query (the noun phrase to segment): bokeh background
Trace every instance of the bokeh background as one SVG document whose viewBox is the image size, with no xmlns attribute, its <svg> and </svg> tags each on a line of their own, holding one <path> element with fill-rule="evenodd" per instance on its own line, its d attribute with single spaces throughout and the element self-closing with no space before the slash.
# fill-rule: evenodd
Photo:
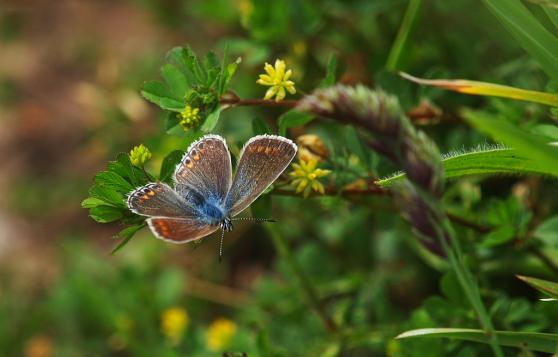
<svg viewBox="0 0 558 357">
<path fill-rule="evenodd" d="M 338 59 L 337 81 L 381 86 L 398 96 L 407 111 L 421 106 L 437 113 L 436 122 L 421 123 L 444 152 L 486 142 L 460 121 L 455 111 L 462 106 L 486 106 L 516 117 L 538 118 L 544 111 L 538 106 L 467 97 L 411 85 L 384 68 L 408 1 L 393 0 L 262 1 L 252 0 L 61 0 L 1 0 L 0 11 L 0 354 L 7 356 L 212 356 L 227 351 L 262 355 L 337 355 L 405 355 L 408 351 L 392 338 L 407 328 L 449 324 L 454 319 L 475 325 L 473 317 L 460 314 L 459 306 L 466 305 L 449 277 L 440 288 L 441 271 L 425 258 L 405 223 L 400 220 L 390 199 L 378 197 L 334 198 L 273 197 L 273 217 L 279 220 L 275 232 L 287 238 L 296 258 L 323 298 L 332 317 L 357 332 L 340 347 L 331 341 L 319 318 L 313 313 L 286 263 L 277 257 L 268 230 L 260 225 L 240 224 L 225 239 L 225 260 L 218 264 L 218 239 L 207 239 L 196 249 L 190 245 L 170 246 L 153 238 L 145 229 L 122 250 L 111 256 L 118 224 L 97 224 L 80 207 L 94 176 L 119 154 L 143 142 L 154 154 L 149 167 L 158 168 L 162 158 L 171 150 L 187 148 L 182 138 L 165 135 L 160 110 L 143 99 L 138 91 L 144 81 L 156 78 L 165 54 L 171 47 L 188 44 L 199 54 L 229 46 L 230 53 L 243 59 L 231 85 L 242 98 L 261 98 L 266 90 L 254 84 L 265 63 L 283 57 L 293 71 L 299 93 L 310 92 L 323 77 L 328 59 L 333 53 Z M 456 77 L 498 82 L 526 88 L 543 89 L 547 79 L 479 1 L 425 1 L 413 30 L 400 68 L 421 77 Z M 544 329 L 555 312 L 532 307 L 535 294 L 508 275 L 526 265 L 532 271 L 545 271 L 538 263 L 523 262 L 511 246 L 501 250 L 515 263 L 493 267 L 491 279 L 508 292 L 502 312 L 514 305 L 515 317 L 502 313 L 501 324 Z M 486 182 L 464 181 L 451 187 L 450 204 L 472 207 L 485 195 L 503 201 L 521 198 L 523 180 L 505 177 Z M 258 118 L 273 124 L 283 108 L 240 108 L 224 112 L 216 131 L 237 148 L 252 135 L 252 120 Z M 319 135 L 333 154 L 341 155 L 353 132 L 338 136 L 338 128 L 327 122 L 317 122 L 310 127 L 291 130 L 290 137 L 309 132 Z M 444 343 L 437 341 L 413 345 L 414 352 L 442 353 Z M 446 305 L 439 305 L 423 308 L 427 297 L 442 295 Z M 465 355 L 478 353 L 468 344 L 452 346 Z M 377 166 L 377 175 L 389 174 L 394 168 L 386 164 Z M 527 203 L 516 210 L 519 215 L 533 207 Z M 548 213 L 552 206 L 541 204 L 537 212 Z M 497 202 L 486 211 L 500 210 Z"/>
</svg>

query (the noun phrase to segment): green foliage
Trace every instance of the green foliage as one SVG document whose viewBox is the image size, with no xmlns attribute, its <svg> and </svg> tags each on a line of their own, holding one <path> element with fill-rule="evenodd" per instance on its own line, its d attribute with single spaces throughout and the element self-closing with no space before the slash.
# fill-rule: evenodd
<svg viewBox="0 0 558 357">
<path fill-rule="evenodd" d="M 549 77 L 558 80 L 558 73 L 555 68 L 558 68 L 558 39 L 542 25 L 532 13 L 521 2 L 512 0 L 483 0 L 487 7 L 491 10 L 518 42 L 541 67 Z"/>
<path fill-rule="evenodd" d="M 126 245 L 141 228 L 145 227 L 145 218 L 134 214 L 128 209 L 126 202 L 127 196 L 132 190 L 154 180 L 145 170 L 133 165 L 128 155 L 122 153 L 117 156 L 116 161 L 108 162 L 107 171 L 99 172 L 95 177 L 94 183 L 89 190 L 89 197 L 82 201 L 82 207 L 88 209 L 90 217 L 101 224 L 121 220 L 125 227 L 113 238 L 121 240 L 112 252 L 114 253 Z M 163 159 L 158 180 L 169 183 L 177 163 L 181 160 L 183 152 L 176 150 L 170 153 Z"/>
<path fill-rule="evenodd" d="M 210 132 L 216 126 L 220 113 L 219 100 L 226 91 L 230 81 L 240 61 L 240 57 L 235 62 L 228 63 L 227 49 L 221 64 L 214 53 L 210 52 L 203 59 L 199 59 L 190 47 L 176 47 L 168 52 L 166 57 L 167 63 L 161 67 L 161 73 L 164 83 L 157 81 L 149 81 L 144 84 L 141 92 L 144 98 L 159 106 L 163 110 L 178 113 L 182 112 L 186 106 L 199 109 L 202 122 L 200 128 L 202 132 Z M 178 114 L 169 113 L 167 125 L 167 131 L 173 133 L 178 125 Z"/>
<path fill-rule="evenodd" d="M 525 132 L 512 124 L 504 120 L 495 118 L 486 113 L 476 112 L 465 112 L 465 117 L 476 129 L 489 135 L 494 139 L 502 142 L 507 145 L 516 149 L 518 153 L 538 163 L 540 167 L 549 172 L 554 176 L 558 176 L 558 148 L 550 145 L 548 141 L 539 136 Z"/>
</svg>

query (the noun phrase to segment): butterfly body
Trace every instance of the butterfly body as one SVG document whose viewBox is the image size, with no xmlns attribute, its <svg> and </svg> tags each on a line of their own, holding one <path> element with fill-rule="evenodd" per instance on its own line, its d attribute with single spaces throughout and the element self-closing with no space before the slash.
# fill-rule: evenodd
<svg viewBox="0 0 558 357">
<path fill-rule="evenodd" d="M 207 236 L 220 228 L 225 232 L 232 230 L 234 217 L 246 208 L 269 187 L 284 170 L 295 156 L 297 148 L 293 142 L 280 136 L 262 135 L 251 138 L 245 145 L 241 151 L 236 174 L 233 181 L 230 153 L 224 139 L 216 135 L 207 135 L 191 144 L 182 160 L 177 166 L 173 176 L 174 188 L 162 183 L 150 183 L 131 192 L 128 197 L 127 204 L 131 211 L 137 214 L 147 216 L 147 223 L 157 238 L 174 243 L 184 243 Z"/>
</svg>

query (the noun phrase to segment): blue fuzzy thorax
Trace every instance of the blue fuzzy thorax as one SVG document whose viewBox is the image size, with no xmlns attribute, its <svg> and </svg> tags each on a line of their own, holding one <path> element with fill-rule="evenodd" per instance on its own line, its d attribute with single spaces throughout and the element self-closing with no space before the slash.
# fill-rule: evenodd
<svg viewBox="0 0 558 357">
<path fill-rule="evenodd" d="M 206 220 L 206 221 L 212 225 L 217 225 L 225 219 L 226 215 L 221 205 L 221 201 L 211 198 L 205 200 L 198 206 L 201 214 Z"/>
</svg>

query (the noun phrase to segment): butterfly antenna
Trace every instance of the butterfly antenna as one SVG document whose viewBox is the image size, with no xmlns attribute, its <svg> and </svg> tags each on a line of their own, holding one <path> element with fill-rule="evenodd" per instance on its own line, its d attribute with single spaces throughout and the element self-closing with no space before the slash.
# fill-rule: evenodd
<svg viewBox="0 0 558 357">
<path fill-rule="evenodd" d="M 230 220 L 235 221 L 248 221 L 265 222 L 277 222 L 276 220 L 267 218 L 263 218 L 245 217 L 240 217 L 238 218 L 233 218 Z"/>
<path fill-rule="evenodd" d="M 221 263 L 222 259 L 223 246 L 223 242 L 225 233 L 225 231 L 226 230 L 222 229 L 222 233 L 220 241 L 219 254 L 219 263 Z"/>
</svg>

